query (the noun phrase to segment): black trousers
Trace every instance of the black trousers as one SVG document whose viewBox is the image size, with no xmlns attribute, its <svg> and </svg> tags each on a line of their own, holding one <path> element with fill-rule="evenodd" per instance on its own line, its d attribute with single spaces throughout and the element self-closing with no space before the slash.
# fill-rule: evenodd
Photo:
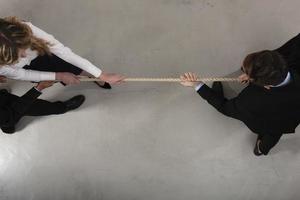
<svg viewBox="0 0 300 200">
<path fill-rule="evenodd" d="M 23 116 L 45 116 L 55 114 L 62 114 L 66 112 L 66 107 L 64 103 L 60 101 L 52 102 L 40 99 L 37 99 L 31 107 L 25 112 Z"/>
<path fill-rule="evenodd" d="M 14 129 L 14 127 L 22 117 L 27 116 L 44 116 L 56 114 L 62 114 L 66 112 L 66 105 L 62 102 L 61 101 L 51 102 L 44 100 L 40 99 L 36 99 L 25 111 L 24 113 L 17 113 L 17 111 L 14 115 L 15 117 L 14 121 L 14 125 L 13 125 L 9 127 L 1 127 L 4 133 L 6 129 Z M 27 104 L 24 100 L 20 101 L 21 97 L 11 94 L 10 95 L 9 101 L 12 102 L 16 101 L 21 102 L 21 105 L 23 102 L 25 107 Z"/>
<path fill-rule="evenodd" d="M 54 54 L 49 55 L 45 54 L 47 55 L 39 56 L 31 61 L 30 65 L 25 66 L 24 68 L 27 69 L 40 71 L 55 72 L 69 72 L 78 75 L 83 71 L 79 68 L 65 61 Z M 27 111 L 24 115 L 31 116 L 39 116 L 55 114 L 61 114 L 65 112 L 65 105 L 61 102 L 59 101 L 55 102 L 51 102 L 40 99 L 37 99 L 34 103 Z"/>
<path fill-rule="evenodd" d="M 30 65 L 27 65 L 23 68 L 27 69 L 40 71 L 55 72 L 68 72 L 78 75 L 82 72 L 82 69 L 79 68 L 65 61 L 54 54 L 50 55 L 47 55 L 39 56 L 33 60 L 31 61 Z"/>
<path fill-rule="evenodd" d="M 258 139 L 262 140 L 259 146 L 260 151 L 265 155 L 267 155 L 272 148 L 277 144 L 283 134 L 281 133 L 275 133 L 277 134 L 271 133 L 267 133 L 263 134 L 258 134 Z M 214 84 L 212 88 L 217 94 L 223 97 L 224 97 L 223 86 L 222 88 L 220 83 L 220 85 L 216 84 Z"/>
<path fill-rule="evenodd" d="M 39 71 L 56 72 L 69 72 L 78 75 L 83 71 L 79 68 L 65 61 L 54 54 L 51 55 L 47 55 L 39 56 L 31 61 L 30 65 L 27 65 L 23 68 L 27 69 Z M 15 126 L 21 118 L 25 116 L 43 116 L 55 114 L 62 114 L 66 112 L 66 107 L 64 103 L 59 101 L 55 102 L 51 102 L 44 100 L 40 99 L 36 99 L 32 105 L 22 114 L 19 113 L 15 115 L 14 124 Z M 20 101 L 20 97 L 12 94 L 10 96 L 10 102 Z M 0 127 L 5 133 L 4 129 L 10 129 L 10 130 L 14 129 L 14 126 L 10 127 Z M 26 107 L 26 102 L 24 102 L 24 107 Z"/>
<path fill-rule="evenodd" d="M 40 99 L 36 99 L 31 105 L 25 112 L 21 117 L 26 116 L 43 116 L 55 114 L 62 114 L 66 112 L 66 107 L 64 103 L 60 101 L 52 102 Z M 13 94 L 11 94 L 10 100 L 11 102 L 15 101 L 19 101 L 20 97 Z"/>
</svg>

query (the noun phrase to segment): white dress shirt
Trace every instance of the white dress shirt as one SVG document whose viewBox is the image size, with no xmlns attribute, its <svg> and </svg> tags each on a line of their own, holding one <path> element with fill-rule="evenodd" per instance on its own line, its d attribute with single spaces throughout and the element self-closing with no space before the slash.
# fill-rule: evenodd
<svg viewBox="0 0 300 200">
<path fill-rule="evenodd" d="M 91 74 L 96 77 L 98 77 L 101 75 L 102 71 L 90 62 L 87 60 L 79 56 L 72 52 L 69 48 L 65 46 L 57 40 L 51 35 L 40 29 L 29 22 L 23 22 L 26 24 L 32 29 L 33 35 L 39 38 L 43 39 L 51 44 L 49 47 L 50 52 L 54 54 L 65 61 Z M 8 65 L 0 66 L 0 75 L 4 76 L 8 78 L 22 80 L 34 81 L 55 80 L 55 72 L 44 72 L 40 71 L 23 69 L 23 66 L 30 65 L 31 61 L 38 57 L 38 52 L 29 48 L 26 51 L 26 57 L 22 58 L 19 58 L 18 62 L 12 65 Z"/>
</svg>

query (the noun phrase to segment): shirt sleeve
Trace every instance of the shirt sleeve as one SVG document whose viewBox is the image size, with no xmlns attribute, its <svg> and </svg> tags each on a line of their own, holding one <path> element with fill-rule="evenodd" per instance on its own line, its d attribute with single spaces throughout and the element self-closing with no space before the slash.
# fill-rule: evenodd
<svg viewBox="0 0 300 200">
<path fill-rule="evenodd" d="M 18 68 L 11 66 L 2 66 L 0 69 L 0 75 L 4 76 L 11 79 L 23 80 L 28 81 L 37 81 L 35 82 L 50 80 L 55 80 L 55 73 L 53 72 L 46 72 L 31 70 L 24 69 L 22 68 Z"/>
<path fill-rule="evenodd" d="M 205 84 L 203 83 L 199 83 L 195 88 L 196 92 L 197 91 Z"/>
<path fill-rule="evenodd" d="M 31 23 L 30 22 L 26 22 L 27 25 L 31 28 L 34 35 L 39 38 L 43 39 L 47 41 L 51 44 L 49 47 L 51 52 L 65 61 L 89 73 L 96 77 L 100 76 L 102 72 L 99 68 L 94 65 L 89 61 L 88 60 L 83 58 L 76 54 L 69 48 L 65 46 L 51 35 L 42 30 Z"/>
</svg>

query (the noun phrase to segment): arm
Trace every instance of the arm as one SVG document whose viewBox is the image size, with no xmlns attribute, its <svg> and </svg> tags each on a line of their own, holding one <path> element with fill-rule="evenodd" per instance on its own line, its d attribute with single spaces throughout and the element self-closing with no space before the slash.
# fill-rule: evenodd
<svg viewBox="0 0 300 200">
<path fill-rule="evenodd" d="M 121 75 L 112 73 L 108 73 L 102 72 L 102 70 L 92 64 L 92 63 L 76 54 L 72 52 L 69 48 L 65 46 L 57 40 L 51 35 L 42 30 L 28 22 L 25 23 L 32 29 L 34 35 L 39 38 L 43 39 L 46 41 L 50 42 L 51 45 L 49 47 L 51 52 L 62 59 L 74 65 L 87 72 L 95 77 L 101 79 L 98 81 L 105 81 L 112 84 L 121 83 L 125 77 Z"/>
<path fill-rule="evenodd" d="M 11 66 L 4 66 L 0 67 L 0 76 L 4 76 L 11 79 L 29 81 L 39 82 L 42 81 L 51 81 L 55 80 L 64 82 L 66 84 L 76 84 L 80 83 L 80 80 L 74 74 L 66 72 L 56 72 L 58 73 L 52 72 L 46 72 L 33 70 L 29 70 L 21 68 L 19 68 Z"/>
<path fill-rule="evenodd" d="M 237 104 L 236 102 L 239 97 L 234 98 L 230 100 L 229 100 L 218 94 L 213 90 L 203 83 L 198 81 L 197 82 L 197 78 L 196 74 L 192 73 L 186 73 L 180 77 L 181 79 L 181 84 L 185 86 L 192 87 L 196 89 L 198 94 L 203 98 L 208 101 L 208 103 L 215 107 L 218 111 L 227 116 L 238 119 L 241 119 L 239 115 L 239 111 L 236 106 Z"/>
<path fill-rule="evenodd" d="M 28 70 L 11 66 L 2 66 L 0 69 L 0 75 L 4 76 L 11 79 L 21 80 L 30 81 L 36 81 L 36 82 L 48 80 L 55 80 L 56 78 L 56 73 L 52 72 L 45 72 L 32 70 Z"/>
<path fill-rule="evenodd" d="M 239 97 L 234 98 L 229 100 L 228 99 L 221 96 L 216 93 L 210 88 L 206 85 L 204 84 L 197 92 L 198 94 L 210 104 L 220 112 L 225 115 L 233 118 L 241 120 L 241 118 L 239 114 L 240 113 L 237 107 L 237 101 Z"/>
<path fill-rule="evenodd" d="M 72 64 L 89 73 L 96 77 L 98 77 L 101 75 L 102 71 L 90 62 L 87 60 L 74 53 L 73 53 L 71 49 L 65 46 L 51 35 L 40 29 L 29 22 L 25 23 L 31 28 L 34 35 L 39 38 L 43 39 L 51 44 L 49 47 L 51 52 L 62 59 Z"/>
</svg>

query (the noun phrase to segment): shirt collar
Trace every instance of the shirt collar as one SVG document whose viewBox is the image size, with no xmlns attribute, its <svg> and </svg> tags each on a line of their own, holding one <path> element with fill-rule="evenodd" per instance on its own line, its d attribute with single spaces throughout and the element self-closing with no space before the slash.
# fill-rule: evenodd
<svg viewBox="0 0 300 200">
<path fill-rule="evenodd" d="M 284 81 L 279 84 L 275 86 L 270 86 L 273 87 L 280 87 L 286 85 L 290 82 L 291 78 L 291 75 L 289 71 Z"/>
</svg>

